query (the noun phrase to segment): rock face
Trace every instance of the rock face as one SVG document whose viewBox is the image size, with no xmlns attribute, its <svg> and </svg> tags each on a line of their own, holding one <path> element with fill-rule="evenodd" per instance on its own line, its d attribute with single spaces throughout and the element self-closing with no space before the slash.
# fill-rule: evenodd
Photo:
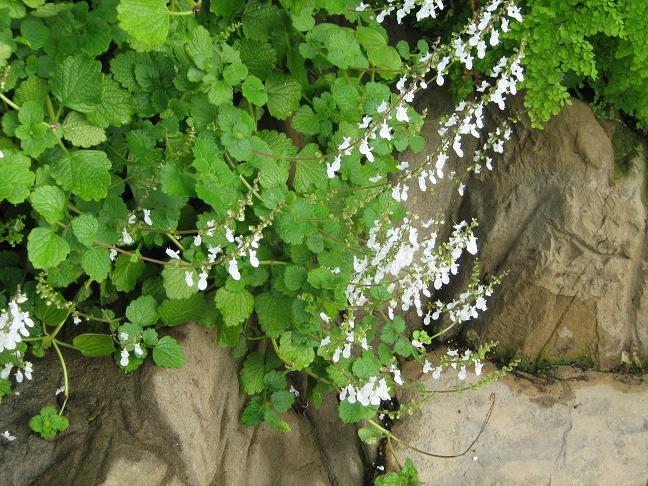
<svg viewBox="0 0 648 486">
<path fill-rule="evenodd" d="M 599 369 L 612 369 L 620 365 L 625 357 L 644 359 L 648 356 L 648 240 L 646 197 L 648 186 L 644 150 L 633 151 L 624 146 L 613 148 L 613 144 L 626 129 L 619 124 L 607 123 L 603 126 L 584 103 L 575 101 L 548 123 L 543 131 L 532 129 L 526 119 L 517 124 L 503 156 L 495 160 L 493 171 L 468 181 L 464 197 L 460 201 L 455 187 L 441 189 L 435 194 L 419 193 L 416 187 L 411 188 L 410 208 L 424 217 L 434 216 L 449 221 L 477 219 L 482 275 L 491 275 L 506 271 L 508 275 L 492 299 L 488 311 L 468 328 L 476 331 L 477 341 L 498 340 L 502 351 L 527 357 L 532 360 L 567 361 L 589 359 Z M 452 102 L 442 93 L 430 97 L 428 109 L 432 119 L 452 111 Z M 439 143 L 431 125 L 425 129 L 430 151 Z M 465 287 L 468 275 L 467 270 L 452 290 L 456 293 Z M 522 109 L 519 96 L 510 104 L 515 112 Z M 459 169 L 461 162 L 452 157 L 448 170 Z M 642 145 L 631 137 L 621 137 L 631 140 L 629 144 Z M 422 154 L 411 157 L 417 163 Z"/>
<path fill-rule="evenodd" d="M 227 351 L 214 346 L 212 332 L 196 326 L 187 326 L 175 334 L 183 343 L 188 362 L 180 370 L 165 370 L 149 366 L 127 377 L 108 360 L 92 361 L 70 354 L 68 365 L 71 375 L 71 395 L 66 412 L 72 425 L 53 442 L 45 442 L 27 429 L 27 419 L 45 404 L 54 402 L 53 382 L 45 379 L 58 376 L 58 363 L 54 360 L 41 361 L 35 371 L 34 382 L 19 386 L 20 396 L 7 397 L 0 406 L 0 429 L 12 431 L 18 438 L 7 446 L 0 445 L 0 483 L 15 486 L 30 484 L 43 485 L 55 484 L 120 486 L 125 484 L 150 485 L 304 485 L 357 485 L 362 483 L 364 468 L 354 428 L 342 426 L 333 403 L 325 403 L 322 410 L 308 411 L 304 416 L 291 411 L 286 418 L 293 430 L 283 434 L 264 425 L 256 429 L 240 424 L 239 417 L 245 399 L 238 389 L 238 364 Z"/>
<path fill-rule="evenodd" d="M 648 481 L 648 417 L 646 410 L 648 395 L 648 381 L 644 378 L 580 371 L 574 368 L 564 367 L 553 370 L 549 375 L 531 377 L 534 381 L 510 375 L 475 392 L 441 394 L 426 404 L 421 411 L 402 420 L 393 430 L 396 435 L 422 450 L 443 454 L 455 454 L 463 451 L 478 434 L 491 403 L 489 396 L 495 394 L 495 405 L 490 419 L 478 441 L 465 456 L 451 459 L 443 459 L 427 457 L 397 445 L 396 453 L 402 463 L 404 457 L 411 457 L 416 464 L 423 484 L 447 485 L 468 484 L 481 486 L 508 485 L 547 485 L 582 486 L 620 484 L 627 486 L 645 486 Z M 447 389 L 459 386 L 454 373 L 452 378 L 433 379 L 428 375 L 421 381 L 427 389 Z"/>
<path fill-rule="evenodd" d="M 648 349 L 648 326 L 645 313 L 648 289 L 646 285 L 648 246 L 645 198 L 647 186 L 645 157 L 638 156 L 628 162 L 630 166 L 626 175 L 614 178 L 615 162 L 612 140 L 585 104 L 575 101 L 541 131 L 534 131 L 523 122 L 516 128 L 513 142 L 493 173 L 469 185 L 464 210 L 480 220 L 481 254 L 484 272 L 491 274 L 504 270 L 510 271 L 490 308 L 474 328 L 481 338 L 498 340 L 504 347 L 534 359 L 576 359 L 586 354 L 598 368 L 611 369 L 621 364 L 623 354 L 645 356 Z"/>
</svg>

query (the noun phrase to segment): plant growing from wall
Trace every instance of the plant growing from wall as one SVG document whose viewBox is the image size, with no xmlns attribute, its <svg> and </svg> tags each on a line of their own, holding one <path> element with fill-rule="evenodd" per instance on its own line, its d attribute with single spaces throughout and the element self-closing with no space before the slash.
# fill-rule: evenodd
<svg viewBox="0 0 648 486">
<path fill-rule="evenodd" d="M 470 70 L 522 16 L 512 1 L 493 0 L 444 42 L 411 46 L 401 40 L 394 47 L 381 23 L 387 16 L 427 18 L 442 13 L 443 1 L 407 1 L 380 8 L 350 0 L 213 1 L 113 0 L 67 3 L 0 0 L 0 199 L 3 217 L 1 232 L 0 397 L 39 370 L 37 359 L 52 351 L 61 361 L 63 380 L 61 407 L 46 406 L 29 422 L 33 430 L 49 440 L 67 427 L 64 411 L 74 385 L 65 365 L 64 352 L 79 352 L 89 358 L 109 357 L 128 374 L 150 358 L 157 366 L 175 368 L 185 363 L 184 350 L 165 330 L 190 321 L 216 329 L 216 342 L 244 359 L 240 375 L 241 390 L 251 396 L 240 417 L 245 424 L 290 429 L 281 416 L 299 399 L 319 405 L 326 392 L 339 396 L 339 417 L 345 422 L 368 421 L 359 433 L 365 441 L 394 440 L 379 418 L 410 412 L 431 395 L 420 389 L 420 399 L 393 412 L 380 408 L 404 383 L 399 364 L 403 359 L 419 360 L 424 374 L 456 373 L 463 381 L 469 372 L 481 375 L 481 361 L 492 345 L 465 352 L 450 350 L 440 361 L 429 362 L 426 348 L 453 326 L 478 316 L 498 279 L 481 282 L 477 265 L 466 291 L 449 300 L 430 299 L 456 275 L 464 255 L 477 253 L 476 222 L 456 222 L 444 242 L 437 238 L 444 221 L 421 221 L 403 208 L 412 185 L 432 195 L 440 185 L 453 184 L 463 194 L 465 176 L 489 169 L 511 135 L 511 119 L 482 134 L 488 105 L 503 107 L 523 79 L 521 47 L 494 61 L 476 87 L 479 95 L 462 101 L 438 127 L 443 142 L 418 165 L 411 165 L 398 154 L 425 150 L 420 131 L 424 118 L 412 108 L 413 99 L 431 84 L 443 85 L 451 69 Z M 412 331 L 399 314 L 412 309 L 423 323 Z M 450 152 L 466 159 L 459 172 L 445 168 Z M 465 137 L 478 137 L 481 148 L 474 154 L 463 153 Z M 482 385 L 500 376 L 502 371 L 481 378 Z M 307 379 L 296 389 L 298 372 Z"/>
</svg>

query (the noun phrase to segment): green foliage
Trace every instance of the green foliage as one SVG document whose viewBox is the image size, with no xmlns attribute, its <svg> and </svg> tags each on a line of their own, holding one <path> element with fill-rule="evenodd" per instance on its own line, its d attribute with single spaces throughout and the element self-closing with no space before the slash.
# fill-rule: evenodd
<svg viewBox="0 0 648 486">
<path fill-rule="evenodd" d="M 428 45 L 392 44 L 385 30 L 369 14 L 355 13 L 353 0 L 271 1 L 106 0 L 53 3 L 0 1 L 0 201 L 3 217 L 0 240 L 9 243 L 0 256 L 3 266 L 1 301 L 3 305 L 19 286 L 27 294 L 27 308 L 36 321 L 24 352 L 37 357 L 65 345 L 90 358 L 109 357 L 127 374 L 149 360 L 159 367 L 179 368 L 187 359 L 181 345 L 164 329 L 193 321 L 215 329 L 217 342 L 242 360 L 240 388 L 250 396 L 241 416 L 242 423 L 291 430 L 281 414 L 308 399 L 319 407 L 325 395 L 381 377 L 384 390 L 392 390 L 395 382 L 389 370 L 401 358 L 423 359 L 401 318 L 387 319 L 384 311 L 395 295 L 386 285 L 368 284 L 370 301 L 359 318 L 346 298 L 358 258 L 363 258 L 373 221 L 380 220 L 387 226 L 404 221 L 406 210 L 391 197 L 389 181 L 399 171 L 399 152 L 423 150 L 422 119 L 390 86 L 403 73 L 416 74 Z M 391 117 L 389 137 L 372 137 L 374 161 L 361 159 L 357 151 L 343 159 L 334 171 L 330 165 L 341 145 L 364 134 L 360 125 L 365 117 Z M 61 412 L 47 406 L 29 422 L 32 429 L 49 439 L 68 426 Z M 345 423 L 375 418 L 380 408 L 342 399 L 338 414 Z M 407 123 L 377 108 L 386 103 L 397 105 L 411 117 Z M 342 353 L 352 320 L 359 345 L 353 353 Z M 294 379 L 298 371 L 309 377 L 302 391 L 294 389 L 303 381 Z M 427 345 L 432 340 L 421 330 L 413 337 Z M 0 380 L 0 395 L 6 394 L 8 385 Z M 59 331 L 72 323 L 70 335 Z"/>
<path fill-rule="evenodd" d="M 407 458 L 400 472 L 390 472 L 380 476 L 374 481 L 375 486 L 418 486 L 422 484 L 418 478 L 418 473 L 411 459 Z"/>
<path fill-rule="evenodd" d="M 67 418 L 58 414 L 56 408 L 53 406 L 46 406 L 41 409 L 40 413 L 29 420 L 29 426 L 32 431 L 40 434 L 42 438 L 49 440 L 53 439 L 59 432 L 62 432 L 68 428 L 69 422 Z"/>
</svg>

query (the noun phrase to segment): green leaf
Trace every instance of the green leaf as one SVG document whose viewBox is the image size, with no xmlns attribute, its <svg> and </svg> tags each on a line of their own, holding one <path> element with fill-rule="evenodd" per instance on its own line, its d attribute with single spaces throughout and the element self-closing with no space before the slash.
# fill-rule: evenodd
<svg viewBox="0 0 648 486">
<path fill-rule="evenodd" d="M 239 380 L 242 391 L 248 394 L 260 393 L 264 388 L 264 380 L 265 369 L 264 358 L 262 354 L 258 352 L 253 352 L 248 355 L 239 374 Z"/>
<path fill-rule="evenodd" d="M 35 189 L 30 196 L 30 200 L 33 208 L 46 219 L 47 223 L 54 224 L 62 219 L 65 213 L 67 199 L 64 192 L 55 186 L 44 185 Z"/>
<path fill-rule="evenodd" d="M 362 357 L 355 360 L 352 366 L 352 370 L 355 376 L 363 380 L 368 380 L 369 378 L 377 376 L 379 372 L 381 367 L 381 363 L 370 353 L 365 353 Z"/>
<path fill-rule="evenodd" d="M 167 326 L 174 326 L 187 323 L 191 321 L 197 321 L 206 324 L 210 324 L 213 320 L 214 310 L 204 295 L 199 293 L 192 296 L 186 299 L 176 299 L 164 300 L 160 305 L 158 309 L 162 323 Z"/>
<path fill-rule="evenodd" d="M 233 97 L 233 90 L 231 86 L 221 80 L 217 80 L 211 84 L 207 93 L 209 101 L 216 106 L 219 106 L 225 104 L 231 104 Z"/>
<path fill-rule="evenodd" d="M 30 191 L 35 179 L 35 174 L 30 171 L 31 163 L 30 159 L 22 153 L 8 150 L 0 160 L 0 201 L 6 199 L 13 204 L 21 204 L 29 195 Z"/>
<path fill-rule="evenodd" d="M 260 79 L 253 75 L 249 75 L 242 84 L 242 91 L 245 98 L 251 103 L 257 106 L 262 106 L 266 104 L 268 100 L 268 95 L 265 87 Z"/>
<path fill-rule="evenodd" d="M 117 291 L 128 292 L 134 289 L 138 280 L 144 271 L 145 265 L 141 259 L 135 259 L 127 255 L 120 255 L 115 262 L 115 267 L 111 275 L 111 279 Z"/>
<path fill-rule="evenodd" d="M 384 433 L 380 430 L 373 426 L 368 427 L 363 427 L 358 430 L 358 435 L 361 440 L 367 444 L 372 445 L 376 444 L 384 437 Z"/>
<path fill-rule="evenodd" d="M 96 239 L 99 228 L 99 222 L 96 217 L 90 214 L 84 214 L 72 219 L 71 224 L 73 233 L 82 244 L 87 247 L 92 247 Z"/>
<path fill-rule="evenodd" d="M 111 336 L 106 334 L 99 334 L 87 333 L 76 336 L 73 340 L 73 344 L 76 349 L 80 351 L 83 356 L 90 357 L 102 357 L 111 355 L 116 350 Z"/>
<path fill-rule="evenodd" d="M 85 201 L 104 199 L 107 195 L 108 187 L 110 183 L 110 169 L 112 164 L 104 152 L 93 150 L 78 150 L 64 155 L 58 162 L 55 169 L 54 176 L 59 184 L 66 190 L 70 191 Z"/>
<path fill-rule="evenodd" d="M 282 390 L 287 388 L 287 381 L 284 373 L 276 370 L 271 370 L 265 374 L 263 379 L 265 387 L 273 391 Z"/>
<path fill-rule="evenodd" d="M 257 396 L 249 400 L 242 411 L 241 418 L 241 422 L 247 425 L 254 426 L 258 426 L 264 421 L 266 404 L 263 397 Z"/>
<path fill-rule="evenodd" d="M 282 334 L 280 341 L 279 352 L 282 357 L 292 365 L 292 369 L 299 370 L 304 369 L 313 362 L 315 355 L 314 350 L 309 346 L 301 346 L 293 344 L 292 336 L 292 332 L 289 331 Z"/>
<path fill-rule="evenodd" d="M 182 349 L 175 339 L 169 336 L 163 336 L 157 343 L 153 349 L 152 356 L 156 365 L 166 368 L 179 368 L 183 366 L 186 360 L 186 358 Z"/>
<path fill-rule="evenodd" d="M 33 228 L 28 237 L 27 249 L 29 259 L 35 268 L 40 269 L 45 269 L 53 267 L 62 262 L 66 257 L 70 250 L 68 243 L 53 231 L 47 228 Z"/>
<path fill-rule="evenodd" d="M 377 47 L 368 49 L 367 54 L 370 62 L 380 69 L 397 70 L 402 67 L 402 61 L 396 49 L 390 46 L 386 46 L 382 47 Z"/>
<path fill-rule="evenodd" d="M 357 402 L 352 404 L 345 400 L 344 400 L 339 403 L 339 416 L 344 423 L 355 423 L 364 420 L 372 419 L 375 415 L 377 410 L 377 406 L 372 406 L 366 407 Z"/>
<path fill-rule="evenodd" d="M 101 102 L 102 90 L 101 62 L 95 60 L 91 60 L 82 56 L 69 56 L 55 68 L 49 81 L 52 92 L 64 106 L 80 112 L 86 112 L 92 110 L 94 106 Z"/>
<path fill-rule="evenodd" d="M 295 398 L 294 394 L 289 391 L 285 390 L 280 390 L 272 393 L 271 398 L 271 402 L 276 410 L 281 413 L 285 412 L 291 408 L 294 402 Z"/>
<path fill-rule="evenodd" d="M 291 265 L 286 268 L 284 275 L 284 283 L 287 289 L 291 291 L 295 291 L 299 290 L 306 279 L 307 275 L 307 269 L 304 267 L 296 265 Z"/>
<path fill-rule="evenodd" d="M 104 129 L 92 125 L 86 120 L 84 116 L 76 112 L 70 112 L 64 121 L 62 126 L 63 130 L 64 138 L 75 146 L 86 148 L 97 145 L 106 141 L 106 135 Z"/>
<path fill-rule="evenodd" d="M 364 49 L 378 48 L 383 47 L 388 45 L 388 38 L 385 32 L 376 28 L 362 26 L 356 27 L 356 37 Z"/>
<path fill-rule="evenodd" d="M 396 316 L 393 321 L 386 322 L 381 331 L 380 340 L 388 344 L 392 344 L 397 341 L 401 334 L 405 330 L 406 326 L 404 320 L 400 316 Z"/>
<path fill-rule="evenodd" d="M 154 297 L 147 295 L 142 295 L 128 305 L 126 309 L 126 318 L 132 323 L 139 325 L 143 327 L 157 323 L 158 319 L 157 302 Z"/>
<path fill-rule="evenodd" d="M 133 47 L 137 50 L 150 50 L 163 44 L 166 40 L 169 29 L 170 14 L 167 8 L 165 0 L 121 0 L 117 8 L 119 25 L 123 29 L 133 38 Z"/>
<path fill-rule="evenodd" d="M 273 73 L 266 81 L 266 89 L 268 97 L 267 105 L 270 113 L 273 117 L 282 120 L 287 119 L 299 106 L 302 95 L 300 83 L 295 80 L 288 75 Z"/>
<path fill-rule="evenodd" d="M 111 268 L 111 262 L 108 249 L 100 246 L 96 246 L 86 250 L 81 259 L 81 265 L 86 274 L 94 280 L 98 282 L 103 282 L 109 275 Z"/>
<path fill-rule="evenodd" d="M 27 101 L 19 108 L 18 117 L 20 124 L 15 130 L 15 134 L 21 141 L 21 146 L 25 153 L 33 157 L 37 157 L 43 153 L 47 148 L 54 146 L 57 142 L 57 138 L 44 122 L 44 114 L 42 106 L 37 101 Z"/>
<path fill-rule="evenodd" d="M 338 28 L 329 35 L 325 41 L 325 45 L 328 51 L 327 58 L 332 64 L 342 69 L 347 69 L 352 66 L 362 68 L 367 67 L 367 63 L 360 49 L 360 45 L 356 39 L 352 30 L 344 28 Z"/>
<path fill-rule="evenodd" d="M 261 327 L 266 334 L 271 337 L 277 337 L 291 326 L 292 320 L 292 299 L 272 293 L 265 293 L 255 297 L 254 308 L 258 316 Z"/>
<path fill-rule="evenodd" d="M 197 275 L 194 269 L 177 266 L 177 264 L 169 264 L 171 265 L 166 265 L 162 271 L 163 283 L 167 296 L 171 299 L 186 299 L 198 292 L 197 285 Z M 190 272 L 192 275 L 194 285 L 190 287 L 187 284 L 185 277 L 185 272 Z"/>
<path fill-rule="evenodd" d="M 316 188 L 322 188 L 326 182 L 327 178 L 323 160 L 314 159 L 308 161 L 308 157 L 319 157 L 322 155 L 317 144 L 308 144 L 298 154 L 299 157 L 304 157 L 304 160 L 300 160 L 296 161 L 296 165 L 294 183 L 295 192 L 302 193 L 310 192 Z"/>
<path fill-rule="evenodd" d="M 33 417 L 29 421 L 29 427 L 35 432 L 39 433 L 41 437 L 47 440 L 52 440 L 58 433 L 67 429 L 69 425 L 69 421 L 66 417 L 59 415 L 55 407 L 50 405 L 42 408 L 39 414 Z"/>
<path fill-rule="evenodd" d="M 133 97 L 125 90 L 120 87 L 119 84 L 108 76 L 104 75 L 102 83 L 102 93 L 100 103 L 94 107 L 91 111 L 86 112 L 87 120 L 94 125 L 104 128 L 111 126 L 118 126 L 127 124 L 135 111 Z"/>
<path fill-rule="evenodd" d="M 311 107 L 307 105 L 304 105 L 299 107 L 299 108 L 291 119 L 291 124 L 294 129 L 299 132 L 306 135 L 315 135 L 319 133 L 321 125 L 319 117 L 314 113 Z"/>
<path fill-rule="evenodd" d="M 225 326 L 235 326 L 245 321 L 252 313 L 254 305 L 254 298 L 252 294 L 245 289 L 234 291 L 230 290 L 225 287 L 221 287 L 217 291 L 215 295 L 216 306 L 223 315 Z"/>
</svg>

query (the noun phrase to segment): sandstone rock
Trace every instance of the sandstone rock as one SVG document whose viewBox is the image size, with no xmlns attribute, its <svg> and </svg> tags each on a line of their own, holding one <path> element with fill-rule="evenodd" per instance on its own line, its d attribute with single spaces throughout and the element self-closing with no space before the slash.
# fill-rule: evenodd
<svg viewBox="0 0 648 486">
<path fill-rule="evenodd" d="M 46 442 L 28 431 L 27 420 L 45 404 L 53 403 L 56 380 L 60 373 L 55 358 L 38 361 L 34 381 L 19 387 L 20 395 L 6 398 L 0 406 L 0 429 L 11 430 L 18 438 L 7 446 L 0 445 L 0 483 L 15 486 L 26 484 L 104 485 L 109 486 L 125 484 L 150 485 L 298 485 L 361 484 L 364 467 L 357 444 L 355 428 L 340 423 L 332 403 L 325 410 L 309 412 L 308 418 L 291 411 L 286 415 L 293 432 L 282 433 L 264 425 L 256 429 L 242 425 L 238 418 L 246 397 L 238 389 L 238 364 L 227 351 L 213 346 L 213 332 L 196 326 L 186 326 L 173 331 L 183 342 L 188 361 L 182 369 L 166 370 L 147 365 L 131 375 L 125 375 L 108 360 L 89 360 L 71 353 L 66 357 L 71 376 L 71 395 L 66 413 L 72 425 L 53 442 Z"/>
<path fill-rule="evenodd" d="M 614 179 L 614 154 L 611 140 L 586 104 L 575 101 L 541 131 L 534 131 L 524 121 L 517 126 L 512 144 L 494 171 L 468 186 L 464 211 L 480 220 L 481 258 L 484 273 L 491 274 L 505 270 L 510 272 L 486 313 L 473 327 L 484 340 L 498 340 L 503 347 L 532 359 L 573 360 L 586 355 L 600 368 L 611 369 L 621 364 L 623 352 L 645 357 L 648 343 L 645 338 L 648 327 L 640 309 L 646 302 L 647 211 L 643 197 L 646 187 L 645 157 L 637 156 L 627 174 Z"/>
<path fill-rule="evenodd" d="M 612 141 L 625 129 L 617 123 L 599 123 L 588 106 L 576 100 L 541 131 L 532 129 L 527 118 L 518 123 L 503 156 L 494 161 L 495 169 L 467 182 L 465 196 L 460 199 L 454 186 L 440 188 L 436 193 L 422 193 L 412 184 L 408 207 L 423 218 L 434 217 L 448 221 L 477 219 L 482 276 L 508 271 L 508 275 L 493 297 L 488 310 L 480 319 L 466 327 L 465 337 L 478 336 L 473 341 L 499 341 L 501 351 L 526 357 L 531 360 L 568 361 L 587 359 L 600 369 L 614 369 L 627 358 L 645 359 L 648 355 L 648 239 L 646 196 L 648 189 L 645 150 L 615 154 Z M 452 110 L 452 103 L 443 92 L 433 92 L 421 101 L 428 108 L 431 120 Z M 471 264 L 464 260 L 462 275 L 439 297 L 444 298 L 462 291 L 467 282 Z M 426 152 L 433 152 L 440 142 L 431 122 L 423 129 L 429 145 Z M 448 163 L 448 170 L 459 170 L 465 163 L 453 156 Z M 522 97 L 516 97 L 511 104 L 513 111 L 521 109 Z M 615 156 L 628 158 L 620 161 L 626 170 L 615 170 Z M 408 156 L 416 164 L 423 160 L 424 154 Z M 420 317 L 410 316 L 414 326 L 420 326 Z M 496 109 L 491 118 L 501 119 L 503 115 Z"/>
<path fill-rule="evenodd" d="M 412 416 L 402 420 L 392 429 L 395 434 L 420 449 L 440 454 L 455 454 L 463 451 L 478 434 L 490 405 L 489 395 L 495 394 L 495 405 L 490 420 L 478 441 L 465 456 L 451 459 L 441 459 L 424 456 L 401 446 L 395 446 L 400 462 L 410 456 L 417 466 L 424 484 L 447 485 L 465 484 L 478 485 L 537 485 L 544 484 L 574 486 L 621 484 L 625 486 L 645 486 L 648 480 L 648 420 L 645 403 L 648 399 L 648 382 L 645 378 L 580 371 L 574 368 L 563 367 L 555 370 L 549 375 L 525 378 L 508 375 L 500 381 L 476 391 L 438 395 Z M 428 376 L 420 379 L 427 389 L 447 389 L 459 386 L 454 373 L 448 371 L 448 376 L 437 381 Z M 411 377 L 412 366 L 407 375 Z"/>
</svg>

